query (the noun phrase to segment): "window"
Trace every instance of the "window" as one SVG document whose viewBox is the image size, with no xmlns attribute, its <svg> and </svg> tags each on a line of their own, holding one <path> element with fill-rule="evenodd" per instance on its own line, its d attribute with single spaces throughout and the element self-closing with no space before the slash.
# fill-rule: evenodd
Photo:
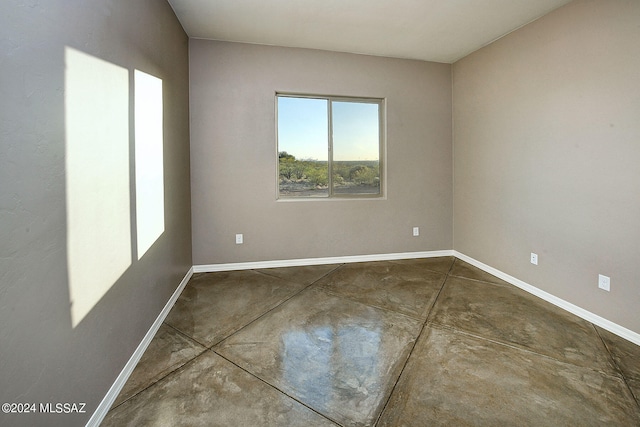
<svg viewBox="0 0 640 427">
<path fill-rule="evenodd" d="M 308 96 L 277 94 L 278 198 L 376 197 L 380 197 L 382 193 L 381 161 L 383 150 L 382 135 L 383 99 Z"/>
</svg>

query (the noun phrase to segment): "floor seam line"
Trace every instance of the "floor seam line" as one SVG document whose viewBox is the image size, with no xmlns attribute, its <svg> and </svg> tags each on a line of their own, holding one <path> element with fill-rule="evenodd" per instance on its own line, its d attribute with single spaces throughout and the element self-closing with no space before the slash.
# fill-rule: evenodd
<svg viewBox="0 0 640 427">
<path fill-rule="evenodd" d="M 343 425 L 336 421 L 330 418 L 326 415 L 311 407 L 307 404 L 301 401 L 294 397 L 262 378 L 248 370 L 238 364 L 222 354 L 212 349 L 207 349 L 222 358 L 244 372 L 257 379 L 268 386 L 273 389 L 277 392 L 286 396 L 302 405 L 308 409 L 337 425 L 343 427 Z"/>
<path fill-rule="evenodd" d="M 383 406 L 374 423 L 374 426 L 377 426 L 389 403 L 399 383 L 401 378 L 407 367 L 419 340 L 427 327 L 429 316 L 439 297 L 445 285 L 449 273 L 447 272 L 439 289 L 433 301 L 419 332 L 398 376 L 395 381 L 393 386 Z M 456 261 L 454 256 L 454 262 L 452 262 L 449 271 L 450 271 Z"/>
<path fill-rule="evenodd" d="M 619 372 L 628 390 L 638 406 L 640 410 L 640 402 L 633 391 L 626 376 L 613 356 L 613 354 L 610 349 L 606 342 L 594 324 L 591 324 L 597 335 L 600 339 L 604 346 L 609 356 L 615 367 Z"/>
<path fill-rule="evenodd" d="M 130 400 L 139 395 L 145 391 L 153 387 L 166 378 L 184 367 L 189 364 L 209 350 L 210 349 L 205 348 L 195 356 L 191 358 L 186 360 L 186 361 L 159 378 L 121 402 L 117 405 L 111 407 L 108 412 L 113 410 L 119 407 Z"/>
<path fill-rule="evenodd" d="M 238 329 L 227 335 L 223 338 L 206 347 L 211 350 L 216 346 L 238 333 L 265 316 L 273 311 L 293 298 L 311 287 L 317 280 L 305 286 L 298 291 L 283 300 L 257 317 L 242 326 Z M 286 282 L 288 280 L 284 279 L 278 278 Z M 336 270 L 334 268 L 331 272 Z M 275 277 L 273 276 L 267 275 L 270 277 Z M 294 281 L 289 283 L 295 283 Z M 325 277 L 326 275 L 321 277 Z"/>
</svg>

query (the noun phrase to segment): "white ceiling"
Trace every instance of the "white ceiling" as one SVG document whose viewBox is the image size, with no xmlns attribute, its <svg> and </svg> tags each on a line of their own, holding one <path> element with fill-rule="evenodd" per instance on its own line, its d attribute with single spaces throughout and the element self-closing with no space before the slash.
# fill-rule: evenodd
<svg viewBox="0 0 640 427">
<path fill-rule="evenodd" d="M 299 47 L 451 63 L 528 23 L 569 2 L 571 0 L 168 0 L 189 37 L 292 47 Z"/>
</svg>

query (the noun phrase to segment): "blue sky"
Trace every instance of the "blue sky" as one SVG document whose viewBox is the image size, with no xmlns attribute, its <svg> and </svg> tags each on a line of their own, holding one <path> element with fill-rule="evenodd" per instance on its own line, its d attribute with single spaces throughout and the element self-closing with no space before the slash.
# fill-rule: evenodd
<svg viewBox="0 0 640 427">
<path fill-rule="evenodd" d="M 328 135 L 327 100 L 319 99 L 287 97 L 279 96 L 278 101 L 278 151 L 285 151 L 299 159 L 306 159 L 327 160 L 328 154 Z M 334 101 L 332 105 L 333 111 L 333 128 L 334 160 L 378 160 L 379 155 L 378 104 L 374 103 L 367 103 Z"/>
</svg>

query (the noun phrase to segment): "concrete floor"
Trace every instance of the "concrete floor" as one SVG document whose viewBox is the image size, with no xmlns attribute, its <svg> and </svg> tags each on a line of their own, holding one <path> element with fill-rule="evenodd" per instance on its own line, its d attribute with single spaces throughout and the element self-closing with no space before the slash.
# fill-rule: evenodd
<svg viewBox="0 0 640 427">
<path fill-rule="evenodd" d="M 516 426 L 640 426 L 640 347 L 626 341 L 451 256 L 442 258 L 195 274 L 147 350 L 102 425 L 107 426 L 337 426 L 511 425 Z"/>
</svg>

